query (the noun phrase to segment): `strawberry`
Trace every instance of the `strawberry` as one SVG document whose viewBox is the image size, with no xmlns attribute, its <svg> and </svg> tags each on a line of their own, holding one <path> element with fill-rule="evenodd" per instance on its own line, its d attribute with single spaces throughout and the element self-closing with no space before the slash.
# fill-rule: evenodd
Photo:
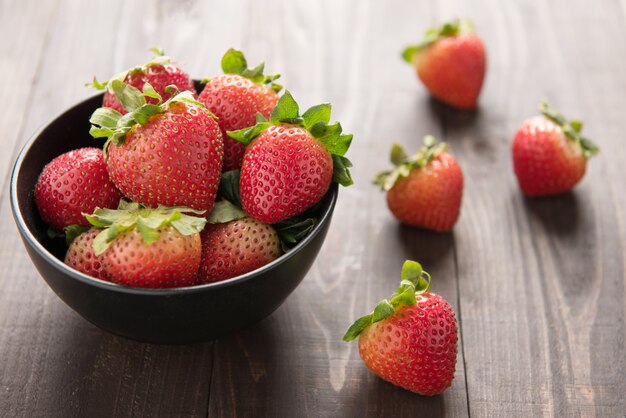
<svg viewBox="0 0 626 418">
<path fill-rule="evenodd" d="M 339 123 L 328 125 L 332 108 L 328 103 L 311 107 L 300 117 L 299 107 L 287 90 L 272 113 L 269 121 L 258 113 L 256 126 L 245 129 L 227 133 L 233 138 L 248 145 L 243 158 L 240 177 L 240 191 L 242 208 L 247 215 L 264 223 L 273 224 L 304 212 L 320 200 L 328 190 L 333 180 L 345 186 L 353 184 L 348 169 L 351 165 L 350 161 L 343 156 L 351 143 L 352 135 L 342 134 L 342 129 Z"/>
<path fill-rule="evenodd" d="M 93 241 L 101 231 L 95 228 L 91 228 L 77 235 L 71 242 L 65 256 L 64 263 L 81 272 L 96 278 L 103 279 L 104 275 L 102 267 L 102 257 L 96 256 L 93 249 Z"/>
<path fill-rule="evenodd" d="M 405 389 L 424 395 L 432 396 L 441 393 L 450 386 L 454 377 L 457 351 L 457 324 L 454 312 L 446 300 L 440 296 L 429 291 L 431 286 L 430 275 L 424 271 L 419 263 L 412 261 L 407 261 L 403 264 L 401 285 L 391 299 L 381 301 L 372 313 L 360 318 L 351 326 L 343 337 L 344 341 L 351 341 L 358 337 L 359 354 L 369 369 L 381 378 Z"/>
<path fill-rule="evenodd" d="M 276 75 L 267 76 L 263 75 L 264 63 L 262 62 L 253 69 L 248 69 L 246 60 L 242 52 L 230 48 L 222 58 L 222 68 L 225 74 L 216 76 L 209 80 L 198 98 L 210 111 L 218 117 L 218 122 L 224 138 L 224 158 L 223 171 L 240 168 L 245 149 L 245 145 L 227 136 L 227 131 L 235 131 L 255 125 L 257 112 L 268 119 L 279 99 L 277 92 L 281 89 L 280 85 L 272 83 L 280 76 Z"/>
<path fill-rule="evenodd" d="M 86 217 L 95 228 L 103 228 L 93 240 L 93 252 L 101 262 L 103 279 L 116 283 L 129 286 L 155 288 L 188 286 L 195 284 L 201 256 L 200 232 L 206 223 L 205 219 L 197 216 L 205 212 L 182 207 L 168 207 L 160 206 L 156 209 L 146 208 L 136 203 L 130 203 L 122 200 L 117 210 L 105 209 L 96 209 L 93 214 Z"/>
<path fill-rule="evenodd" d="M 200 283 L 210 283 L 225 280 L 257 269 L 279 257 L 281 253 L 281 244 L 276 230 L 268 225 L 247 217 L 241 210 L 233 206 L 230 202 L 224 200 L 217 203 L 208 219 L 208 223 L 201 234 L 202 244 L 202 257 L 198 274 Z"/>
<path fill-rule="evenodd" d="M 463 191 L 463 174 L 460 167 L 455 158 L 446 152 L 446 144 L 435 145 L 436 139 L 427 135 L 424 139 L 424 145 L 415 156 L 408 157 L 403 148 L 396 144 L 392 147 L 391 160 L 396 167 L 391 171 L 382 172 L 375 177 L 374 183 L 379 185 L 381 189 L 387 191 L 387 201 L 389 209 L 398 220 L 406 224 L 436 231 L 443 232 L 451 230 L 459 217 Z"/>
<path fill-rule="evenodd" d="M 447 104 L 460 109 L 474 109 L 481 90 L 486 70 L 486 55 L 485 48 L 481 39 L 474 31 L 471 22 L 464 20 L 457 20 L 445 24 L 439 28 L 432 28 L 426 31 L 424 39 L 420 44 L 407 47 L 403 53 L 403 59 L 416 67 L 418 77 L 424 84 L 432 96 Z"/>
<path fill-rule="evenodd" d="M 190 92 L 181 92 L 162 104 L 158 93 L 146 82 L 143 94 L 135 88 L 113 79 L 111 87 L 129 113 L 123 115 L 110 108 L 96 109 L 90 120 L 93 125 L 90 132 L 94 137 L 108 137 L 105 147 L 105 156 L 110 177 L 120 190 L 132 200 L 147 206 L 184 206 L 199 210 L 210 210 L 214 203 L 221 171 L 223 152 L 222 136 L 214 116 L 202 105 L 194 100 Z M 158 99 L 159 105 L 147 103 L 145 97 Z"/>
<path fill-rule="evenodd" d="M 53 228 L 60 230 L 72 224 L 89 225 L 82 213 L 90 213 L 97 207 L 104 207 L 111 208 L 116 207 L 122 195 L 109 178 L 102 151 L 96 148 L 81 148 L 63 154 L 55 158 L 45 166 L 35 186 L 34 196 L 37 207 L 43 220 Z"/>
<path fill-rule="evenodd" d="M 188 74 L 178 66 L 171 63 L 170 57 L 164 55 L 163 51 L 157 48 L 151 48 L 158 55 L 151 61 L 143 65 L 121 72 L 108 81 L 100 82 L 94 77 L 93 82 L 88 84 L 99 90 L 105 90 L 103 101 L 103 107 L 111 108 L 123 114 L 127 112 L 116 96 L 111 86 L 112 80 L 118 80 L 130 85 L 141 91 L 145 83 L 149 83 L 164 100 L 171 99 L 172 93 L 168 91 L 167 86 L 174 85 L 179 91 L 190 91 L 194 97 L 197 95 L 193 82 Z M 157 104 L 157 98 L 147 98 L 148 103 Z"/>
<path fill-rule="evenodd" d="M 543 116 L 537 116 L 524 122 L 514 137 L 512 151 L 514 170 L 523 193 L 529 196 L 542 196 L 563 193 L 573 188 L 582 178 L 586 170 L 587 159 L 599 152 L 599 148 L 592 142 L 581 135 L 582 127 L 582 122 L 574 120 L 570 121 L 553 109 L 549 107 L 546 101 L 542 101 L 538 107 Z"/>
</svg>

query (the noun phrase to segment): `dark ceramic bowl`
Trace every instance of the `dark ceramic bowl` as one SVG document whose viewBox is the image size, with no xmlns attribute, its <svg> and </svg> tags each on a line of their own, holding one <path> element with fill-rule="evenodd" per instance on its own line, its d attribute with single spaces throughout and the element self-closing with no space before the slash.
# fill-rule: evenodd
<svg viewBox="0 0 626 418">
<path fill-rule="evenodd" d="M 72 149 L 88 146 L 101 146 L 102 142 L 92 139 L 88 133 L 90 115 L 101 103 L 103 95 L 97 95 L 78 104 L 60 115 L 34 134 L 22 150 L 13 169 L 10 190 L 13 215 L 29 256 L 44 279 L 56 294 L 69 306 L 90 322 L 114 334 L 144 342 L 178 344 L 204 341 L 219 338 L 257 322 L 275 311 L 303 279 L 318 254 L 328 230 L 337 197 L 337 185 L 333 184 L 319 209 L 318 224 L 310 234 L 293 249 L 276 260 L 257 270 L 222 282 L 176 289 L 145 289 L 121 286 L 94 278 L 76 271 L 63 263 L 65 247 L 60 239 L 51 240 L 47 235 L 47 227 L 39 217 L 33 197 L 34 186 L 43 167 L 55 157 Z"/>
</svg>

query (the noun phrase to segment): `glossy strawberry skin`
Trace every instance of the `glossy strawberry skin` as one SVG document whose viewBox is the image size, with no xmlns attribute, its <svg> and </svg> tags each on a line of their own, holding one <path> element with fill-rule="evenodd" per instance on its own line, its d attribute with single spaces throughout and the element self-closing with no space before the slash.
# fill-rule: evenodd
<svg viewBox="0 0 626 418">
<path fill-rule="evenodd" d="M 193 82 L 188 74 L 178 66 L 169 64 L 163 65 L 149 65 L 144 69 L 138 69 L 130 70 L 128 74 L 123 81 L 141 91 L 146 82 L 152 85 L 156 92 L 162 96 L 163 102 L 171 98 L 172 94 L 166 91 L 166 87 L 170 85 L 175 85 L 181 91 L 191 91 L 196 97 L 197 93 Z M 112 108 L 123 114 L 127 113 L 115 95 L 111 90 L 106 89 L 103 99 L 103 107 L 107 107 Z M 157 99 L 147 98 L 148 103 L 158 104 Z"/>
<path fill-rule="evenodd" d="M 107 208 L 116 208 L 122 195 L 109 178 L 102 151 L 96 148 L 81 148 L 63 154 L 57 157 L 45 166 L 37 182 L 34 192 L 35 201 L 42 219 L 53 228 L 60 230 L 67 226 L 74 224 L 85 226 L 90 225 L 81 213 L 92 213 L 96 207 Z"/>
<path fill-rule="evenodd" d="M 258 269 L 279 257 L 281 253 L 280 240 L 275 230 L 270 226 L 249 218 L 245 218 L 222 224 L 207 224 L 201 234 L 202 246 L 202 257 L 198 274 L 199 283 L 210 283 L 225 280 Z"/>
<path fill-rule="evenodd" d="M 212 78 L 207 84 L 197 99 L 202 103 L 214 114 L 218 117 L 218 121 L 224 140 L 224 158 L 223 171 L 227 171 L 240 168 L 245 149 L 245 145 L 229 137 L 226 132 L 247 128 L 256 124 L 256 114 L 260 113 L 268 120 L 279 99 L 277 94 L 268 86 L 257 84 L 242 76 L 233 74 L 223 74 Z"/>
<path fill-rule="evenodd" d="M 196 279 L 201 256 L 201 245 L 199 233 L 187 236 L 183 235 L 170 226 L 166 226 L 155 230 L 161 236 L 155 241 L 148 245 L 144 243 L 137 229 L 133 228 L 123 233 L 114 239 L 111 244 L 100 256 L 102 260 L 103 278 L 109 281 L 123 285 L 129 286 L 151 288 L 165 288 L 189 286 L 196 284 Z"/>
<path fill-rule="evenodd" d="M 567 138 L 559 126 L 544 116 L 537 116 L 524 122 L 514 137 L 512 151 L 514 170 L 523 193 L 529 196 L 542 196 L 558 194 L 566 192 L 573 188 L 584 176 L 586 169 L 586 159 L 580 147 L 571 140 Z"/>
<path fill-rule="evenodd" d="M 468 33 L 440 38 L 432 45 L 417 53 L 414 58 L 418 77 L 424 84 L 429 91 L 431 95 L 445 103 L 460 109 L 475 109 L 483 83 L 486 70 L 486 54 L 484 45 L 481 39 L 475 33 Z"/>
<path fill-rule="evenodd" d="M 458 335 L 455 315 L 449 304 L 439 295 L 432 293 L 416 294 L 417 304 L 400 308 L 395 314 L 366 328 L 359 337 L 359 353 L 368 368 L 378 376 L 398 386 L 420 394 L 432 396 L 440 393 L 450 386 L 454 377 L 456 362 Z"/>
<path fill-rule="evenodd" d="M 101 231 L 93 228 L 77 236 L 67 250 L 64 263 L 81 272 L 95 278 L 104 279 L 104 272 L 102 266 L 102 257 L 95 255 L 93 248 L 93 240 Z"/>
<path fill-rule="evenodd" d="M 264 223 L 271 224 L 281 221 L 301 213 L 310 208 L 322 198 L 329 189 L 333 174 L 333 163 L 330 153 L 305 129 L 294 125 L 283 124 L 271 126 L 257 137 L 247 148 L 243 159 L 240 178 L 240 189 L 242 208 L 247 215 Z"/>
<path fill-rule="evenodd" d="M 464 180 L 462 171 L 456 159 L 446 152 L 442 152 L 426 166 L 412 170 L 408 177 L 399 179 L 387 193 L 387 201 L 389 209 L 398 220 L 405 224 L 441 232 L 450 231 L 457 221 L 460 214 Z"/>
<path fill-rule="evenodd" d="M 214 203 L 222 167 L 223 149 L 222 136 L 216 121 L 205 109 L 188 103 L 177 102 L 172 103 L 169 110 L 154 116 L 144 125 L 135 125 L 128 133 L 122 145 L 110 144 L 107 153 L 107 165 L 111 179 L 125 195 L 134 201 L 149 207 L 156 207 L 160 204 L 166 206 L 184 206 L 199 210 L 211 210 Z"/>
</svg>

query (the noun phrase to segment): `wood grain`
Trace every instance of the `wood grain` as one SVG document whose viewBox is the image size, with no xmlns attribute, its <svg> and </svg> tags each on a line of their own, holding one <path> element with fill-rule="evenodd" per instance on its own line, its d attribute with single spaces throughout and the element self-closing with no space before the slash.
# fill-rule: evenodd
<svg viewBox="0 0 626 418">
<path fill-rule="evenodd" d="M 626 125 L 626 6 L 615 0 L 597 2 L 524 0 L 517 2 L 447 0 L 409 3 L 402 1 L 303 2 L 97 1 L 86 6 L 73 0 L 0 2 L 0 39 L 12 39 L 0 45 L 1 102 L 12 104 L 0 113 L 0 175 L 0 337 L 0 416 L 322 416 L 326 417 L 437 416 L 621 416 L 626 414 L 626 284 L 626 152 L 621 144 Z M 149 59 L 148 47 L 159 44 L 198 78 L 218 73 L 220 56 L 230 46 L 244 49 L 252 64 L 264 59 L 269 72 L 277 72 L 303 108 L 325 101 L 333 102 L 333 117 L 356 136 L 348 156 L 354 161 L 355 186 L 341 190 L 331 229 L 316 263 L 297 290 L 274 314 L 253 327 L 216 342 L 186 346 L 145 345 L 109 335 L 78 317 L 47 288 L 28 259 L 12 222 L 7 194 L 10 165 L 30 133 L 49 118 L 93 92 L 81 86 L 95 75 L 102 78 Z M 442 395 L 428 399 L 399 389 L 370 374 L 359 358 L 356 345 L 340 341 L 347 326 L 396 288 L 402 262 L 408 258 L 420 260 L 434 278 L 433 290 L 451 302 L 459 320 L 460 340 L 456 377 L 451 388 Z M 388 167 L 387 156 L 392 141 L 417 150 L 423 135 L 431 133 L 449 142 L 464 171 L 466 179 L 461 219 L 451 234 L 440 234 L 399 226 L 387 210 L 383 195 L 369 182 L 374 173 Z M 543 96 L 568 115 L 584 118 L 586 132 L 603 150 L 590 163 L 584 181 L 571 193 L 548 199 L 525 199 L 519 192 L 510 162 L 510 141 L 519 124 L 532 114 Z M 456 112 L 429 98 L 410 68 L 398 58 L 403 45 L 416 41 L 426 27 L 454 16 L 472 17 L 489 50 L 488 76 L 477 112 Z"/>
</svg>

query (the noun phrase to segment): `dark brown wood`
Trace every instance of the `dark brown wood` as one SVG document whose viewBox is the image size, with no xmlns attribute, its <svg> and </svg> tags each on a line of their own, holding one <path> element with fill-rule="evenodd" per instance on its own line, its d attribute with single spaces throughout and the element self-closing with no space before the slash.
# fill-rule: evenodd
<svg viewBox="0 0 626 418">
<path fill-rule="evenodd" d="M 69 0 L 0 2 L 0 40 L 0 80 L 0 97 L 5 109 L 0 114 L 0 179 L 0 416 L 373 416 L 623 416 L 626 412 L 626 329 L 624 323 L 626 304 L 626 152 L 621 144 L 626 125 L 626 9 L 623 2 L 607 0 L 590 5 L 582 0 L 500 2 L 490 1 L 373 2 L 197 2 L 92 2 L 88 7 Z M 148 47 L 158 45 L 180 60 L 195 78 L 217 73 L 222 52 L 232 46 L 245 50 L 252 64 L 265 58 L 268 71 L 281 72 L 285 83 L 303 107 L 326 101 L 333 102 L 333 117 L 356 136 L 349 157 L 353 160 L 355 185 L 342 191 L 326 243 L 309 274 L 281 308 L 257 325 L 217 342 L 187 346 L 144 345 L 107 334 L 78 317 L 47 288 L 28 259 L 12 222 L 7 194 L 10 165 L 30 133 L 52 116 L 92 93 L 81 85 L 96 75 L 102 78 L 149 58 Z M 452 387 L 441 396 L 426 398 L 406 392 L 373 376 L 360 361 L 356 344 L 340 340 L 349 323 L 395 289 L 403 260 L 418 259 L 433 276 L 433 290 L 449 300 L 458 315 L 460 334 L 457 372 Z M 448 141 L 464 171 L 466 181 L 461 219 L 451 234 L 438 234 L 399 226 L 388 212 L 383 195 L 369 182 L 374 173 L 388 166 L 387 153 L 393 141 L 415 150 L 428 132 Z M 586 131 L 602 148 L 602 153 L 591 161 L 584 181 L 571 193 L 548 199 L 526 199 L 520 194 L 512 170 L 509 143 L 520 122 L 533 114 L 540 98 L 546 97 L 567 115 L 583 117 Z M 454 16 L 471 16 L 487 44 L 490 68 L 478 111 L 456 112 L 429 98 L 399 54 L 403 45 L 416 40 L 429 25 Z"/>
</svg>

